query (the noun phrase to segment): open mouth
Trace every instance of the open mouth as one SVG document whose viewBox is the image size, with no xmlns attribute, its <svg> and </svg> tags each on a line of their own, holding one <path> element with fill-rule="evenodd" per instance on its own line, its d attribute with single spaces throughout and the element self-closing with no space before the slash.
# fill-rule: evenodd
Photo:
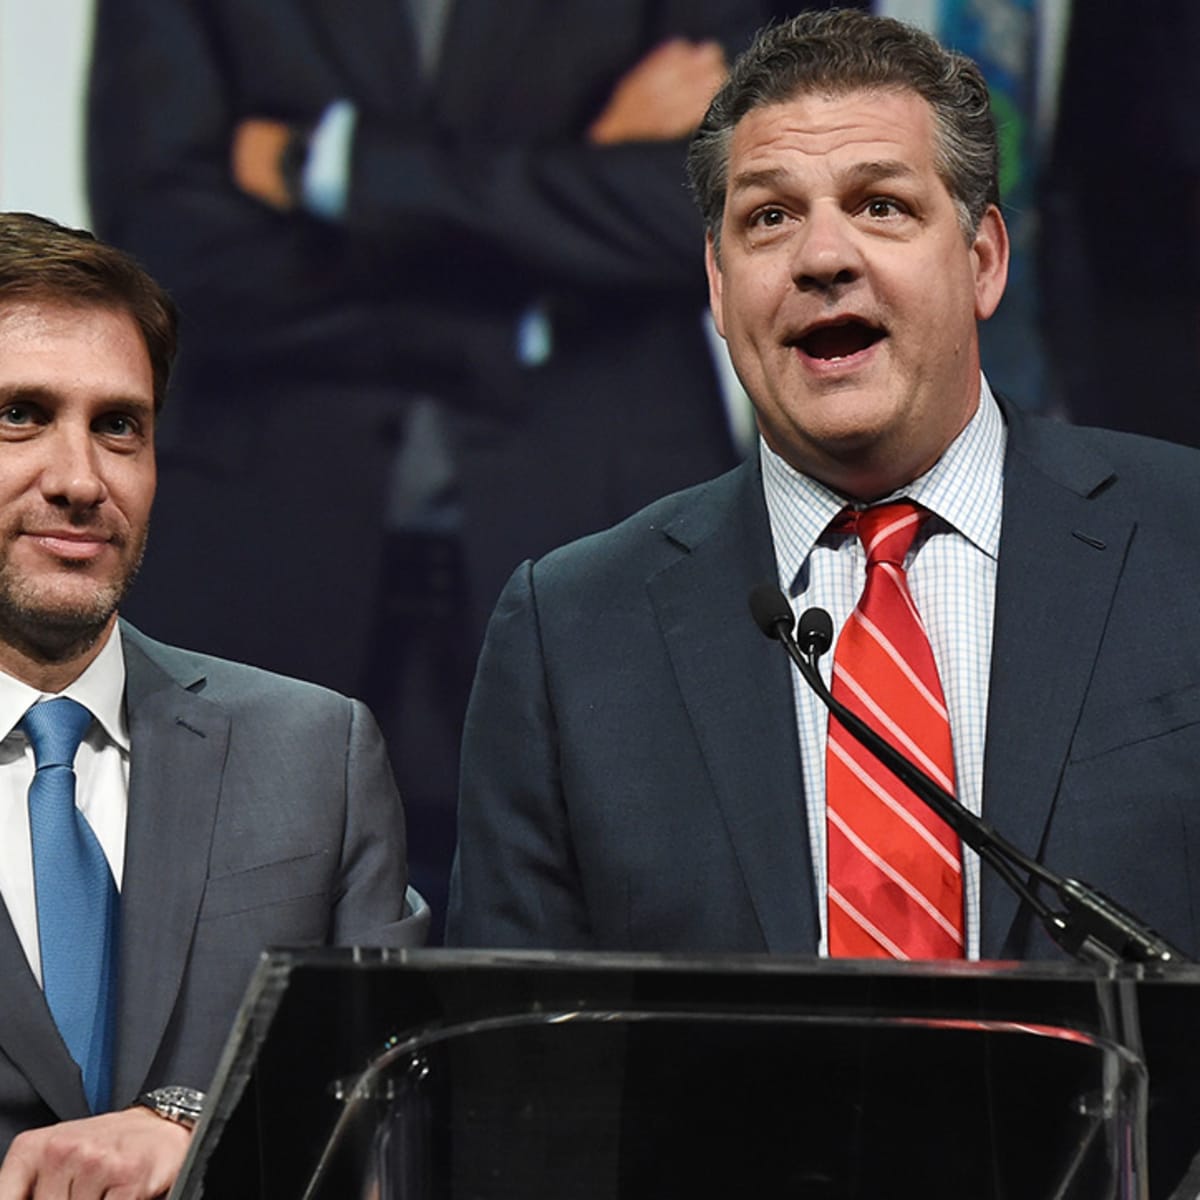
<svg viewBox="0 0 1200 1200">
<path fill-rule="evenodd" d="M 850 357 L 870 347 L 885 337 L 885 331 L 859 318 L 848 318 L 843 320 L 813 328 L 798 338 L 795 344 L 809 357 L 821 360 L 833 360 Z"/>
</svg>

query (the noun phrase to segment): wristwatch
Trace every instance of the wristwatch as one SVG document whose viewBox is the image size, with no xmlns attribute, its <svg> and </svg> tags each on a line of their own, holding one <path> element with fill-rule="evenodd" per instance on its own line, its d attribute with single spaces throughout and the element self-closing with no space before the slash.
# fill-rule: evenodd
<svg viewBox="0 0 1200 1200">
<path fill-rule="evenodd" d="M 205 1100 L 205 1093 L 187 1086 L 171 1085 L 161 1087 L 142 1093 L 134 1102 L 134 1106 L 146 1107 L 161 1117 L 179 1124 L 190 1130 L 194 1128 L 202 1113 Z"/>
</svg>

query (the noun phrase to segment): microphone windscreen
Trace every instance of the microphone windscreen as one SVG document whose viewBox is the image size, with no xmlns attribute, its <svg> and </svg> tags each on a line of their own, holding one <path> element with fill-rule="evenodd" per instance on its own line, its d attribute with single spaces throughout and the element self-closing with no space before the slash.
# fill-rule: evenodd
<svg viewBox="0 0 1200 1200">
<path fill-rule="evenodd" d="M 798 643 L 811 654 L 820 657 L 830 648 L 833 638 L 833 627 L 831 615 L 824 608 L 813 607 L 806 610 L 800 617 Z"/>
<path fill-rule="evenodd" d="M 772 582 L 765 582 L 756 586 L 750 593 L 749 602 L 751 613 L 756 623 L 762 632 L 772 639 L 779 639 L 781 626 L 790 634 L 794 628 L 795 620 L 789 601 L 777 584 Z"/>
</svg>

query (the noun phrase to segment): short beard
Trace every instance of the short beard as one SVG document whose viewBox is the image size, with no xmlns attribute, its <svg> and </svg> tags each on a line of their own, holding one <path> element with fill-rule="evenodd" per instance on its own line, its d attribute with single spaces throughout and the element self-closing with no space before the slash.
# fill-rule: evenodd
<svg viewBox="0 0 1200 1200">
<path fill-rule="evenodd" d="M 86 653 L 104 633 L 137 574 L 144 556 L 145 542 L 144 538 L 130 567 L 122 578 L 110 584 L 98 586 L 90 596 L 75 603 L 50 602 L 22 577 L 14 578 L 6 561 L 0 561 L 0 639 L 32 661 L 49 665 L 67 662 Z"/>
</svg>

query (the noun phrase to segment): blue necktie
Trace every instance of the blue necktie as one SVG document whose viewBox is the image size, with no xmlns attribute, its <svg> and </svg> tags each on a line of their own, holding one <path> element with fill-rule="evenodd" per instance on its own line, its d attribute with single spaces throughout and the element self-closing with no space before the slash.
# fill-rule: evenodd
<svg viewBox="0 0 1200 1200">
<path fill-rule="evenodd" d="M 58 698 L 31 706 L 19 724 L 33 746 L 36 768 L 28 800 L 44 996 L 70 1053 L 80 1067 L 91 1111 L 103 1111 L 110 1103 L 119 896 L 103 850 L 84 816 L 76 809 L 74 759 L 83 736 L 93 719 L 90 711 L 70 698 Z"/>
</svg>

